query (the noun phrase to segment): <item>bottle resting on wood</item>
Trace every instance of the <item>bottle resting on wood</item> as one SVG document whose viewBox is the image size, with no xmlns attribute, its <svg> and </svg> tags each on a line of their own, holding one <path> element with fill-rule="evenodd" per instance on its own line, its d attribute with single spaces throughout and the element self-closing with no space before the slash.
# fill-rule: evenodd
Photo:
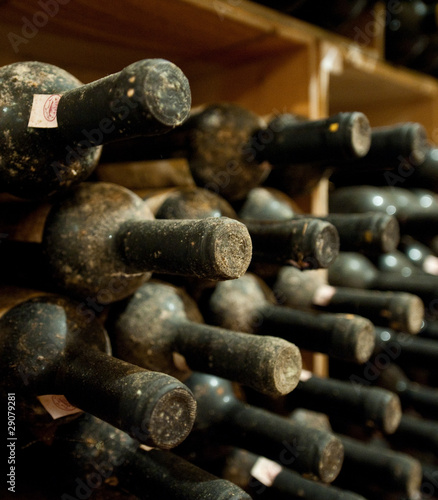
<svg viewBox="0 0 438 500">
<path fill-rule="evenodd" d="M 38 223 L 39 234 L 34 236 L 42 243 L 51 280 L 57 287 L 83 299 L 92 299 L 98 303 L 107 304 L 128 296 L 156 272 L 218 280 L 236 278 L 245 272 L 251 260 L 252 245 L 248 230 L 240 222 L 224 217 L 199 220 L 154 220 L 152 213 L 142 199 L 127 189 L 114 184 L 85 182 L 71 190 L 69 194 L 53 205 L 48 214 L 30 228 L 35 232 Z M 19 226 L 11 227 L 11 240 L 15 230 L 21 239 L 27 238 Z M 10 206 L 3 205 L 0 209 L 5 218 L 10 217 Z M 30 223 L 31 215 L 25 222 Z"/>
<path fill-rule="evenodd" d="M 196 403 L 191 393 L 184 384 L 169 375 L 144 369 L 111 356 L 111 350 L 108 337 L 101 323 L 88 314 L 86 307 L 61 296 L 8 287 L 1 290 L 0 351 L 3 362 L 1 370 L 2 381 L 1 393 L 15 392 L 32 407 L 38 395 L 56 405 L 53 396 L 65 396 L 69 404 L 89 413 L 125 431 L 135 439 L 148 445 L 164 448 L 172 448 L 186 438 L 192 428 L 196 412 Z M 37 425 L 42 411 L 17 416 L 23 427 Z"/>
<path fill-rule="evenodd" d="M 3 191 L 28 199 L 43 199 L 65 190 L 87 178 L 96 166 L 100 155 L 100 146 L 113 140 L 141 135 L 155 135 L 164 133 L 183 123 L 190 111 L 191 95 L 188 81 L 180 69 L 172 63 L 163 59 L 145 59 L 129 65 L 121 71 L 85 85 L 64 70 L 52 65 L 35 61 L 14 63 L 0 68 L 0 115 L 3 133 L 0 142 L 0 178 Z"/>
<path fill-rule="evenodd" d="M 152 140 L 145 138 L 108 145 L 104 159 L 111 161 L 129 161 L 173 156 L 187 158 L 196 185 L 219 193 L 228 200 L 238 200 L 244 198 L 250 189 L 262 183 L 267 177 L 272 168 L 291 170 L 297 192 L 302 192 L 305 188 L 300 172 L 311 169 L 316 179 L 312 179 L 312 183 L 317 183 L 329 162 L 334 159 L 341 160 L 363 156 L 369 149 L 371 135 L 368 119 L 362 112 L 341 113 L 322 120 L 305 120 L 289 114 L 283 114 L 268 123 L 251 111 L 232 103 L 216 103 L 193 109 L 189 119 L 175 131 Z"/>
</svg>

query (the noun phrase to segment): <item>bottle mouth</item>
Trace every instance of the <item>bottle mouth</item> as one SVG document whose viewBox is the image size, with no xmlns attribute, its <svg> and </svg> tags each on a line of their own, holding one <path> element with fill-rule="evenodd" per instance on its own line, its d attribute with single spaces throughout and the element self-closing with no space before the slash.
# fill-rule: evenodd
<svg viewBox="0 0 438 500">
<path fill-rule="evenodd" d="M 381 421 L 381 426 L 384 433 L 389 434 L 393 434 L 397 429 L 400 423 L 402 414 L 401 405 L 399 397 L 395 394 L 389 393 L 387 397 L 381 398 L 384 399 L 383 403 L 384 410 Z"/>
<path fill-rule="evenodd" d="M 425 161 L 428 148 L 428 142 L 427 133 L 425 129 L 422 124 L 417 123 L 412 124 L 406 124 L 407 132 L 409 139 L 406 143 L 410 144 L 410 150 L 408 154 L 408 160 L 414 167 L 419 165 Z"/>
<path fill-rule="evenodd" d="M 336 479 L 340 472 L 344 458 L 344 448 L 341 440 L 334 436 L 330 436 L 328 442 L 326 442 L 322 456 L 318 468 L 321 481 L 325 483 L 330 483 Z"/>
<path fill-rule="evenodd" d="M 351 151 L 359 158 L 364 157 L 369 151 L 371 144 L 371 128 L 367 117 L 363 113 L 355 112 L 349 118 L 348 128 L 351 128 Z"/>
<path fill-rule="evenodd" d="M 191 106 L 191 95 L 190 86 L 188 80 L 180 68 L 167 60 L 154 60 L 147 72 L 143 84 L 145 98 L 151 113 L 157 121 L 172 128 L 182 124 L 189 117 Z"/>
<path fill-rule="evenodd" d="M 150 436 L 154 446 L 164 449 L 170 449 L 181 443 L 188 436 L 192 429 L 196 415 L 196 401 L 190 391 L 185 388 L 182 387 L 178 388 L 174 388 L 162 396 L 154 408 L 151 419 Z"/>
<path fill-rule="evenodd" d="M 353 314 L 338 314 L 338 318 L 333 331 L 333 339 L 335 342 L 331 355 L 340 359 L 359 364 L 362 364 L 369 360 L 375 348 L 375 335 L 373 323 L 367 319 Z"/>
<path fill-rule="evenodd" d="M 214 263 L 215 268 L 214 279 L 221 280 L 236 279 L 244 275 L 250 264 L 252 256 L 252 241 L 245 225 L 235 220 L 224 217 L 215 217 L 202 220 L 207 221 L 211 221 L 211 232 L 205 235 L 206 246 L 210 241 L 211 254 L 206 252 L 207 257 Z"/>
<path fill-rule="evenodd" d="M 401 330 L 411 334 L 417 334 L 420 330 L 423 322 L 425 306 L 421 298 L 413 294 L 407 293 L 400 293 L 394 297 L 393 301 L 390 302 L 388 309 L 391 314 L 391 328 Z"/>
<path fill-rule="evenodd" d="M 380 237 L 381 245 L 381 253 L 389 253 L 394 251 L 398 246 L 400 239 L 400 227 L 398 221 L 395 216 L 384 214 L 375 214 L 376 232 Z"/>
<path fill-rule="evenodd" d="M 316 268 L 328 268 L 332 262 L 336 259 L 339 253 L 340 245 L 340 240 L 338 232 L 335 227 L 331 223 L 327 223 L 321 228 L 323 221 L 317 221 L 319 225 L 318 229 L 320 230 L 319 234 L 315 239 L 314 256 L 316 260 Z"/>
</svg>

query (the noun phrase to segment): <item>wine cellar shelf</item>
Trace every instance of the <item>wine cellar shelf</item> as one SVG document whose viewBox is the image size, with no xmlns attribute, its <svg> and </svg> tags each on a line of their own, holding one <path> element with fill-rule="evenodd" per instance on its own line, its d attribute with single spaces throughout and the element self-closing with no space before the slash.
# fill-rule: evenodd
<svg viewBox="0 0 438 500">
<path fill-rule="evenodd" d="M 91 2 L 83 0 L 53 2 L 55 10 L 48 14 L 43 12 L 40 4 L 33 0 L 7 0 L 0 3 L 0 29 L 2 41 L 0 64 L 4 65 L 19 61 L 34 60 L 48 62 L 66 69 L 85 83 L 117 71 L 137 60 L 156 57 L 168 59 L 178 65 L 189 78 L 194 106 L 207 102 L 230 101 L 240 104 L 262 115 L 270 115 L 280 112 L 293 112 L 314 119 L 340 111 L 363 111 L 373 127 L 403 121 L 419 121 L 425 126 L 432 141 L 438 136 L 438 84 L 435 79 L 389 65 L 381 59 L 377 43 L 364 47 L 351 40 L 325 31 L 246 0 L 125 0 L 121 2 Z M 303 210 L 321 214 L 327 212 L 328 182 L 323 180 L 313 194 L 298 201 Z M 324 373 L 325 369 L 320 356 L 314 356 L 311 361 L 314 372 Z"/>
</svg>

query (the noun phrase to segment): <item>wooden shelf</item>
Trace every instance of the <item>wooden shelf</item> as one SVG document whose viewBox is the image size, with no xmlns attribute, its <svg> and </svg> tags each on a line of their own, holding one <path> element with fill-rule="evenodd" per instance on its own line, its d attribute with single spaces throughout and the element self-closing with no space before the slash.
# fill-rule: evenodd
<svg viewBox="0 0 438 500">
<path fill-rule="evenodd" d="M 236 102 L 262 115 L 270 115 L 281 112 L 294 112 L 313 119 L 341 111 L 357 110 L 366 113 L 373 126 L 406 121 L 418 121 L 424 124 L 433 138 L 438 121 L 437 105 L 438 85 L 435 79 L 390 66 L 381 60 L 383 52 L 381 31 L 363 47 L 351 39 L 336 35 L 247 0 L 126 0 L 118 2 L 75 0 L 59 6 L 59 11 L 54 16 L 44 15 L 38 0 L 0 0 L 0 35 L 4 41 L 0 56 L 0 65 L 27 60 L 39 60 L 61 66 L 86 83 L 117 71 L 137 60 L 156 57 L 169 59 L 180 67 L 189 78 L 194 105 L 222 100 Z M 303 210 L 321 214 L 327 211 L 328 181 L 323 180 L 313 194 L 298 201 Z M 321 355 L 305 360 L 316 373 L 323 375 L 327 368 L 326 358 Z M 9 42 L 13 36 L 24 37 L 15 47 Z M 34 33 L 24 31 L 25 22 L 34 26 Z M 360 21 L 365 28 L 374 12 Z"/>
</svg>

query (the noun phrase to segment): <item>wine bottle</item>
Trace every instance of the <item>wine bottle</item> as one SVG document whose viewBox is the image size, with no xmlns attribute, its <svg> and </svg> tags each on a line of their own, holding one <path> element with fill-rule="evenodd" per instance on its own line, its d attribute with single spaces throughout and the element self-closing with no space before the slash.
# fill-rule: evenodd
<svg viewBox="0 0 438 500">
<path fill-rule="evenodd" d="M 1 316 L 0 320 L 2 369 L 2 394 L 15 393 L 32 403 L 37 396 L 62 395 L 67 399 L 68 403 L 92 414 L 125 431 L 136 439 L 146 444 L 163 448 L 172 448 L 186 438 L 192 427 L 195 416 L 196 404 L 190 391 L 177 379 L 162 373 L 150 371 L 110 356 L 110 347 L 108 337 L 100 322 L 94 319 L 83 306 L 59 295 L 42 294 L 38 292 L 4 287 L 1 291 Z"/>
<path fill-rule="evenodd" d="M 402 453 L 380 447 L 373 446 L 370 442 L 361 441 L 345 434 L 334 433 L 344 445 L 344 462 L 339 475 L 334 483 L 337 486 L 346 487 L 365 494 L 376 488 L 376 490 L 391 493 L 408 494 L 411 499 L 419 492 L 422 476 L 420 462 L 406 453 Z M 325 414 L 312 412 L 302 409 L 297 409 L 289 416 L 293 421 L 322 429 L 331 430 L 330 422 Z"/>
<path fill-rule="evenodd" d="M 336 286 L 341 286 L 364 289 L 407 292 L 419 296 L 423 301 L 426 307 L 438 296 L 438 281 L 436 276 L 428 275 L 424 273 L 413 273 L 411 272 L 407 275 L 392 271 L 383 272 L 378 270 L 371 261 L 361 254 L 352 252 L 340 252 L 339 256 L 333 263 L 328 270 L 328 280 L 331 285 Z"/>
<path fill-rule="evenodd" d="M 219 282 L 209 296 L 205 314 L 208 321 L 228 329 L 252 333 L 272 333 L 295 344 L 302 349 L 324 353 L 339 359 L 350 360 L 357 363 L 362 363 L 368 360 L 373 350 L 374 327 L 370 321 L 363 317 L 345 314 L 326 314 L 299 310 L 284 306 L 275 304 L 268 300 L 270 291 L 262 281 L 253 274 L 248 273 L 234 282 L 234 286 L 222 286 Z"/>
<path fill-rule="evenodd" d="M 395 168 L 409 168 L 409 165 L 417 166 L 424 161 L 429 146 L 427 133 L 425 128 L 421 123 L 415 122 L 404 122 L 378 127 L 371 128 L 371 143 L 370 148 L 366 155 L 351 162 L 353 166 L 360 167 L 364 171 L 368 168 L 375 170 L 376 163 L 384 169 Z"/>
<path fill-rule="evenodd" d="M 423 125 L 419 123 L 404 122 L 399 124 L 380 127 L 372 127 L 371 132 L 371 146 L 365 155 L 347 160 L 343 159 L 333 160 L 330 165 L 333 169 L 328 171 L 331 180 L 336 187 L 347 185 L 373 184 L 394 185 L 405 180 L 412 172 L 416 168 L 424 161 L 427 149 L 429 148 L 426 131 Z M 288 179 L 289 171 L 274 171 L 267 179 L 267 183 L 292 195 L 294 194 L 289 188 L 292 179 Z M 306 175 L 310 175 L 309 168 Z M 372 178 L 374 182 L 367 180 Z M 275 182 L 271 181 L 275 178 Z"/>
<path fill-rule="evenodd" d="M 381 491 L 392 493 L 405 494 L 410 498 L 418 496 L 420 490 L 422 477 L 421 463 L 410 455 L 381 448 L 378 449 L 347 436 L 338 436 L 343 444 L 345 453 L 348 458 L 345 462 L 337 484 L 347 487 L 353 486 L 355 490 L 371 492 L 374 487 Z"/>
<path fill-rule="evenodd" d="M 253 498 L 284 500 L 365 500 L 364 497 L 350 491 L 343 490 L 328 484 L 306 478 L 294 471 L 266 458 L 235 447 L 227 457 L 223 473 L 224 478 L 234 483 L 251 494 Z"/>
<path fill-rule="evenodd" d="M 390 13 L 391 19 L 385 31 L 385 57 L 390 61 L 409 66 L 415 65 L 416 59 L 420 56 L 427 46 L 428 37 L 436 32 L 438 27 L 436 11 L 436 5 L 427 3 L 420 0 L 402 1 L 397 9 L 392 9 Z"/>
<path fill-rule="evenodd" d="M 438 359 L 438 346 L 435 340 L 420 337 L 393 331 L 389 329 L 376 326 L 375 331 L 376 335 L 375 340 L 375 350 L 373 356 L 381 353 L 385 353 L 399 365 L 405 368 L 412 367 L 422 368 L 426 370 L 435 370 Z"/>
<path fill-rule="evenodd" d="M 256 262 L 280 265 L 291 265 L 304 269 L 327 268 L 338 254 L 339 246 L 338 232 L 334 226 L 328 222 L 309 216 L 298 220 L 268 221 L 240 220 L 247 228 L 251 238 L 253 248 L 252 257 L 252 263 Z M 221 197 L 214 193 L 202 188 L 184 188 L 171 191 L 157 210 L 156 219 L 189 219 L 217 216 L 238 217 L 232 207 Z"/>
<path fill-rule="evenodd" d="M 415 168 L 411 170 L 405 178 L 406 187 L 422 188 L 436 192 L 438 189 L 438 148 L 432 145 L 427 149 L 424 161 Z M 435 50 L 435 58 L 438 52 Z M 437 59 L 436 67 L 438 68 L 438 61 Z"/>
<path fill-rule="evenodd" d="M 325 216 L 311 216 L 314 218 L 332 223 L 338 232 L 340 241 L 340 250 L 345 251 L 359 251 L 366 254 L 372 254 L 389 252 L 396 249 L 400 239 L 398 222 L 395 217 L 387 214 L 372 213 L 364 214 L 346 214 L 332 213 Z M 294 205 L 292 200 L 283 193 L 273 188 L 258 187 L 251 190 L 241 204 L 239 212 L 239 217 L 246 222 L 250 220 L 268 221 L 298 219 L 308 217 L 310 215 L 301 214 Z"/>
<path fill-rule="evenodd" d="M 382 356 L 372 359 L 364 365 L 358 368 L 350 363 L 339 362 L 330 364 L 330 376 L 339 379 L 362 383 L 366 386 L 372 385 L 383 388 L 395 393 L 399 396 L 403 409 L 409 408 L 414 410 L 426 417 L 432 417 L 437 415 L 438 411 L 438 390 L 423 384 L 411 381 L 399 365 L 395 364 L 397 361 L 391 363 L 389 358 L 385 364 Z"/>
<path fill-rule="evenodd" d="M 434 388 L 411 381 L 406 375 L 400 367 L 392 362 L 388 367 L 381 371 L 375 383 L 379 386 L 396 393 L 399 397 L 403 407 L 410 407 L 414 409 L 423 416 L 433 418 L 438 414 L 438 390 Z"/>
<path fill-rule="evenodd" d="M 233 279 L 245 272 L 250 263 L 252 246 L 249 234 L 245 226 L 237 221 L 226 218 L 210 218 L 202 220 L 155 220 L 146 204 L 132 192 L 118 185 L 103 183 L 84 183 L 75 188 L 63 199 L 54 204 L 39 230 L 40 236 L 52 283 L 75 296 L 107 304 L 128 296 L 149 278 L 152 271 L 180 275 L 201 277 L 209 279 Z M 6 219 L 11 210 L 11 206 L 1 206 Z M 21 231 L 16 225 L 15 231 Z"/>
<path fill-rule="evenodd" d="M 418 235 L 422 238 L 435 235 L 438 217 L 438 207 L 433 204 L 431 197 L 421 199 L 413 192 L 407 189 L 396 187 L 387 188 L 362 185 L 363 186 L 351 186 L 338 188 L 330 194 L 329 203 L 330 211 L 339 213 L 364 212 L 379 212 L 388 213 L 395 216 L 399 223 L 401 233 L 416 237 Z"/>
<path fill-rule="evenodd" d="M 194 315 L 200 316 L 196 304 L 184 290 L 163 282 L 151 281 L 139 288 L 134 295 L 115 307 L 111 314 L 109 330 L 112 334 L 113 343 L 116 354 L 120 358 L 140 366 L 165 372 L 181 378 L 187 377 L 189 369 L 201 371 L 229 379 L 249 386 L 261 392 L 275 396 L 287 394 L 294 389 L 298 382 L 302 364 L 300 352 L 296 346 L 282 339 L 269 336 L 258 336 L 206 325 L 193 320 Z M 175 361 L 175 352 L 184 357 Z"/>
<path fill-rule="evenodd" d="M 399 248 L 409 260 L 412 263 L 421 270 L 429 274 L 438 275 L 438 258 L 428 246 L 407 235 L 405 235 L 400 242 Z"/>
<path fill-rule="evenodd" d="M 405 413 L 404 413 L 401 419 L 399 427 L 393 436 L 387 436 L 392 446 L 411 449 L 412 448 L 429 452 L 438 457 L 438 425 L 435 415 L 433 419 L 427 419 Z"/>
<path fill-rule="evenodd" d="M 180 69 L 171 62 L 161 59 L 145 59 L 129 65 L 121 71 L 85 85 L 64 70 L 52 65 L 35 61 L 14 63 L 0 68 L 0 110 L 4 133 L 0 142 L 0 168 L 1 182 L 4 190 L 17 196 L 30 199 L 42 199 L 63 191 L 87 178 L 96 166 L 100 155 L 100 146 L 113 140 L 141 135 L 155 135 L 164 133 L 183 123 L 190 111 L 191 97 L 188 81 Z"/>
<path fill-rule="evenodd" d="M 363 155 L 368 151 L 370 142 L 370 129 L 367 117 L 361 112 L 340 113 L 321 120 L 301 120 L 294 115 L 283 114 L 268 123 L 251 111 L 233 103 L 217 103 L 194 109 L 186 122 L 174 132 L 153 140 L 142 139 L 119 145 L 107 149 L 106 158 L 111 161 L 132 161 L 155 157 L 177 156 L 187 158 L 194 180 L 197 185 L 219 193 L 228 200 L 242 200 L 250 190 L 264 181 L 273 167 L 287 168 L 293 171 L 303 164 L 299 169 L 304 171 L 314 164 L 315 175 L 320 179 L 328 162 L 335 158 L 346 159 Z M 305 187 L 298 175 L 294 186 L 301 192 Z"/>
<path fill-rule="evenodd" d="M 198 409 L 193 435 L 200 434 L 216 441 L 245 449 L 257 454 L 261 454 L 298 472 L 312 474 L 324 482 L 332 482 L 338 474 L 343 460 L 342 446 L 332 433 L 311 428 L 290 421 L 286 418 L 264 409 L 249 405 L 237 399 L 233 393 L 231 382 L 201 373 L 194 373 L 185 383 L 191 389 L 197 401 Z M 191 442 L 186 440 L 185 444 Z"/>
<path fill-rule="evenodd" d="M 303 370 L 301 379 L 297 387 L 285 399 L 285 406 L 289 409 L 305 408 L 317 412 L 324 413 L 342 422 L 346 421 L 369 428 L 380 430 L 386 434 L 394 433 L 399 424 L 402 413 L 400 399 L 395 393 L 378 387 L 368 387 L 332 378 L 324 378 L 316 376 L 307 371 Z"/>
<path fill-rule="evenodd" d="M 385 254 L 378 255 L 375 259 L 375 263 L 379 271 L 386 273 L 387 272 L 393 272 L 403 276 L 420 275 L 427 275 L 427 272 L 414 264 L 404 253 L 399 250 L 395 250 L 395 251 Z"/>
<path fill-rule="evenodd" d="M 434 320 L 425 319 L 423 322 L 422 327 L 418 334 L 419 337 L 426 339 L 438 340 L 438 321 Z"/>
<path fill-rule="evenodd" d="M 204 500 L 208 498 L 217 498 L 223 500 L 250 500 L 249 496 L 241 489 L 229 481 L 216 477 L 175 454 L 166 450 L 140 448 L 139 443 L 124 433 L 89 415 L 85 416 L 59 429 L 51 447 L 53 460 L 62 463 L 59 473 L 63 481 L 63 491 L 71 498 L 80 498 L 78 492 L 85 496 L 93 494 L 106 484 L 116 485 L 124 490 L 137 495 L 136 498 L 155 500 L 161 498 L 176 500 Z"/>
<path fill-rule="evenodd" d="M 316 271 L 308 271 L 304 273 L 291 267 L 282 267 L 273 286 L 274 292 L 279 302 L 286 306 L 335 313 L 349 313 L 365 317 L 372 321 L 376 325 L 387 327 L 397 330 L 415 334 L 419 332 L 422 327 L 424 315 L 424 305 L 421 299 L 417 296 L 409 293 L 358 289 L 348 287 L 328 285 L 322 276 Z"/>
</svg>

